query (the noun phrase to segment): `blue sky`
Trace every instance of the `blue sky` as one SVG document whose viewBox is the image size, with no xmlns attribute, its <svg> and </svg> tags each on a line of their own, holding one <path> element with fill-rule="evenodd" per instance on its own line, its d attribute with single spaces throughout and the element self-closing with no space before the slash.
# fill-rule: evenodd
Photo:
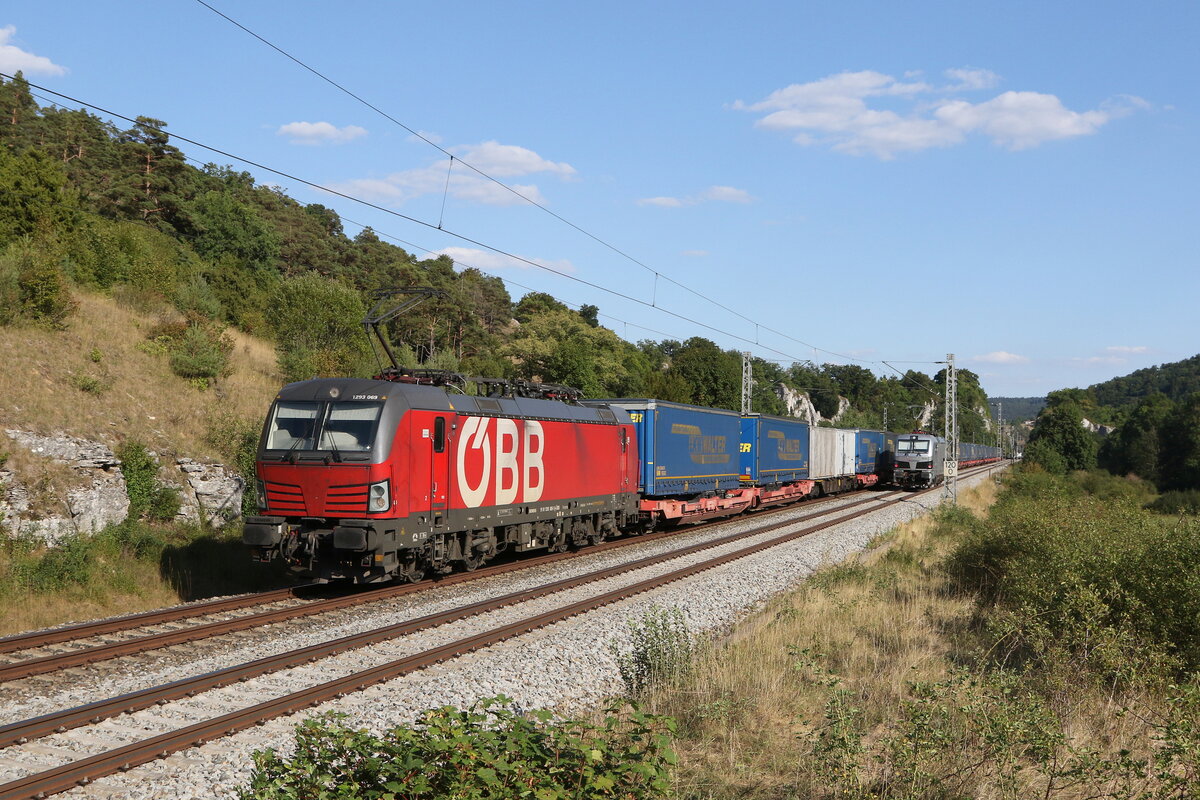
<svg viewBox="0 0 1200 800">
<path fill-rule="evenodd" d="M 0 70 L 124 115 L 163 118 L 171 131 L 405 215 L 388 214 L 181 143 L 189 157 L 243 168 L 304 202 L 321 202 L 343 213 L 349 234 L 368 224 L 416 253 L 442 252 L 513 282 L 514 298 L 530 288 L 601 308 L 601 321 L 629 339 L 701 336 L 767 358 L 858 363 L 889 375 L 885 361 L 934 373 L 947 352 L 978 374 L 990 396 L 1029 396 L 1090 383 L 1200 353 L 1199 265 L 1200 4 L 1192 2 L 818 3 L 308 2 L 208 0 L 218 9 L 424 136 L 433 146 L 264 45 L 194 0 L 144 4 L 41 0 L 0 11 Z M 530 197 L 558 218 L 449 159 L 447 153 Z M 496 254 L 447 231 L 565 273 L 566 277 Z"/>
</svg>

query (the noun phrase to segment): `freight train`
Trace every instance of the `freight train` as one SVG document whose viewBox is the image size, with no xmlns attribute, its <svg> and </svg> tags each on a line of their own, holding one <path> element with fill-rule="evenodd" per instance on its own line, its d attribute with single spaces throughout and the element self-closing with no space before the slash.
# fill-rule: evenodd
<svg viewBox="0 0 1200 800">
<path fill-rule="evenodd" d="M 267 416 L 257 454 L 258 514 L 246 517 L 242 538 L 258 561 L 282 558 L 296 577 L 322 582 L 418 581 L 429 574 L 473 569 L 502 552 L 559 551 L 596 543 L 611 537 L 881 484 L 933 486 L 944 477 L 944 444 L 937 437 L 811 426 L 792 418 L 755 415 L 650 399 L 582 400 L 566 386 L 482 380 L 473 395 L 455 389 L 455 382 L 430 371 L 388 371 L 374 379 L 316 379 L 287 385 L 279 392 Z M 996 449 L 971 445 L 974 463 L 999 459 Z"/>
</svg>

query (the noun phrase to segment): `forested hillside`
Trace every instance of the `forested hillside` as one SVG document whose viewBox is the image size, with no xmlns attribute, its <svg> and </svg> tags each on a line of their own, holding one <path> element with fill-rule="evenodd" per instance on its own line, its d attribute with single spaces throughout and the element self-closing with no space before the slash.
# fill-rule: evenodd
<svg viewBox="0 0 1200 800">
<path fill-rule="evenodd" d="M 1033 431 L 1026 457 L 1055 472 L 1101 467 L 1117 475 L 1131 475 L 1149 482 L 1163 492 L 1186 493 L 1178 501 L 1200 512 L 1200 420 L 1200 355 L 1185 360 L 1145 369 L 1084 389 L 1067 389 L 1051 393 Z M 1084 419 L 1116 428 L 1107 436 L 1092 433 L 1084 428 Z"/>
<path fill-rule="evenodd" d="M 288 380 L 335 374 L 368 375 L 377 369 L 360 323 L 377 289 L 432 286 L 445 292 L 389 323 L 387 333 L 405 365 L 452 369 L 468 374 L 538 380 L 577 386 L 589 397 L 644 396 L 737 409 L 741 398 L 741 355 L 706 340 L 627 342 L 599 324 L 595 305 L 573 310 L 548 295 L 533 292 L 515 301 L 502 280 L 473 269 L 457 270 L 449 257 L 420 259 L 367 229 L 348 235 L 337 212 L 320 204 L 301 204 L 275 188 L 257 184 L 249 173 L 216 164 L 194 167 L 172 142 L 165 121 L 142 117 L 125 131 L 83 110 L 40 106 L 19 74 L 14 81 L 0 81 L 0 324 L 61 329 L 74 312 L 80 292 L 104 293 L 131 307 L 172 309 L 152 331 L 131 332 L 160 348 L 173 371 L 200 393 L 219 385 L 229 372 L 230 327 L 274 341 L 280 371 Z M 862 366 L 802 363 L 785 365 L 755 358 L 754 411 L 787 414 L 784 387 L 808 396 L 823 418 L 836 416 L 843 396 L 851 406 L 837 420 L 846 426 L 907 428 L 926 406 L 934 408 L 930 424 L 940 430 L 943 376 L 915 372 L 881 379 Z M 960 427 L 966 440 L 990 441 L 987 399 L 973 372 L 959 371 Z"/>
<path fill-rule="evenodd" d="M 1135 405 L 1148 396 L 1158 393 L 1173 401 L 1178 401 L 1200 390 L 1200 354 L 1184 360 L 1137 370 L 1126 376 L 1114 378 L 1108 381 L 1088 387 L 1099 405 L 1128 408 Z"/>
</svg>

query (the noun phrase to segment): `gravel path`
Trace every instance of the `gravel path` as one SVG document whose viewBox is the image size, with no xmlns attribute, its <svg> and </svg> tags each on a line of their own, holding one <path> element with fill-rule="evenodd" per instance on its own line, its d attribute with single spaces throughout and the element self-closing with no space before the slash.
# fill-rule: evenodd
<svg viewBox="0 0 1200 800">
<path fill-rule="evenodd" d="M 547 707 L 569 712 L 592 708 L 622 690 L 615 653 L 628 648 L 628 621 L 638 619 L 652 606 L 677 606 L 694 633 L 724 632 L 772 596 L 791 587 L 821 566 L 838 562 L 897 525 L 927 512 L 943 498 L 938 492 L 884 508 L 875 513 L 598 610 L 317 707 L 306 714 L 335 711 L 349 715 L 349 723 L 378 731 L 410 721 L 423 709 L 448 704 L 463 707 L 482 696 L 504 693 L 526 708 Z M 0 712 L 0 724 L 169 681 L 212 670 L 544 583 L 552 570 L 555 577 L 582 574 L 759 525 L 753 516 L 729 525 L 635 548 L 585 556 L 555 567 L 534 569 L 357 609 L 315 625 L 278 627 L 277 631 L 232 639 L 219 651 L 188 660 L 175 651 L 156 660 L 141 658 L 135 673 L 110 673 L 49 694 L 17 700 Z M 279 694 L 324 681 L 568 603 L 601 590 L 627 584 L 780 535 L 777 531 L 547 598 L 506 608 L 419 634 L 348 653 L 180 701 L 0 751 L 0 783 L 20 776 L 26 763 L 64 762 L 111 747 L 114 741 L 129 742 Z M 65 793 L 61 797 L 148 798 L 228 798 L 251 776 L 250 752 L 267 746 L 287 751 L 298 716 L 284 718 Z M 963 489 L 989 477 L 982 475 L 959 481 Z M 857 493 L 837 505 L 863 498 Z"/>
</svg>

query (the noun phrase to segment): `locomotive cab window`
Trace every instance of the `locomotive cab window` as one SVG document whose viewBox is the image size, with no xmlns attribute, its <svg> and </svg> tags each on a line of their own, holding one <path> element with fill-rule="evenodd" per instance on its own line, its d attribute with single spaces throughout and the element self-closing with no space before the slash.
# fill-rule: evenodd
<svg viewBox="0 0 1200 800">
<path fill-rule="evenodd" d="M 319 449 L 346 452 L 366 452 L 372 449 L 376 426 L 382 409 L 382 404 L 375 403 L 336 402 L 329 404 L 329 411 L 323 426 Z"/>
<path fill-rule="evenodd" d="M 284 449 L 309 450 L 314 446 L 317 417 L 320 403 L 312 402 L 281 402 L 276 404 L 268 434 L 266 448 L 271 449 Z"/>
<path fill-rule="evenodd" d="M 904 452 L 928 453 L 930 445 L 929 440 L 913 439 L 899 439 L 897 442 L 897 452 L 906 453 Z"/>
</svg>

